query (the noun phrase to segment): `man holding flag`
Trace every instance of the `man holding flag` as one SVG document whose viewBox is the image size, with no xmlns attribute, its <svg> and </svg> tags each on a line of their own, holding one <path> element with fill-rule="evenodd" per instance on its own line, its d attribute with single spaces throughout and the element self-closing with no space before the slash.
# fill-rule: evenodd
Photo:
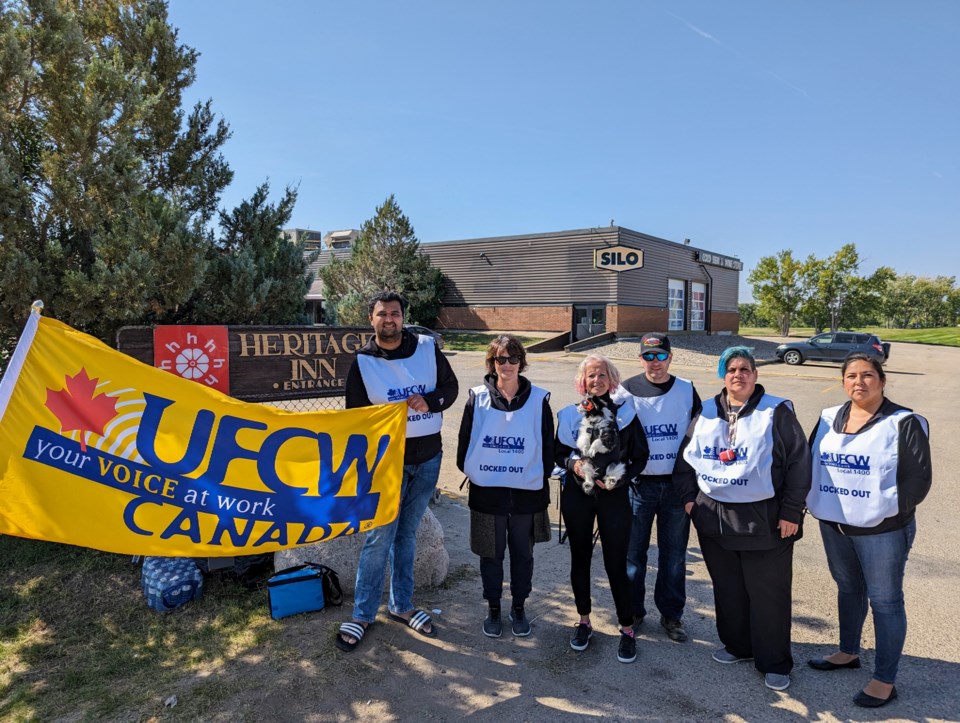
<svg viewBox="0 0 960 723">
<path fill-rule="evenodd" d="M 359 350 L 346 379 L 345 400 L 348 409 L 405 400 L 407 408 L 407 427 L 399 513 L 393 523 L 378 528 L 369 533 L 361 553 L 357 572 L 352 620 L 342 624 L 335 640 L 337 647 L 347 652 L 354 651 L 375 619 L 380 605 L 387 562 L 392 563 L 388 616 L 427 637 L 435 637 L 436 631 L 428 614 L 414 608 L 412 598 L 414 585 L 413 570 L 416 549 L 416 531 L 437 485 L 442 455 L 441 440 L 442 412 L 453 404 L 458 394 L 458 381 L 449 363 L 429 336 L 416 336 L 403 328 L 406 302 L 398 293 L 385 291 L 375 295 L 368 303 L 368 315 L 376 336 Z"/>
</svg>

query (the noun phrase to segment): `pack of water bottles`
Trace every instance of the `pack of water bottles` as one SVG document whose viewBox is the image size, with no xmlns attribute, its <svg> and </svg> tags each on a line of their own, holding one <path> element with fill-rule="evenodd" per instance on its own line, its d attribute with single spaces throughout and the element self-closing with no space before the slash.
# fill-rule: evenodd
<svg viewBox="0 0 960 723">
<path fill-rule="evenodd" d="M 195 562 L 190 558 L 168 557 L 145 557 L 143 561 L 141 580 L 142 591 L 150 608 L 162 612 L 171 611 L 202 595 L 203 575 Z"/>
</svg>

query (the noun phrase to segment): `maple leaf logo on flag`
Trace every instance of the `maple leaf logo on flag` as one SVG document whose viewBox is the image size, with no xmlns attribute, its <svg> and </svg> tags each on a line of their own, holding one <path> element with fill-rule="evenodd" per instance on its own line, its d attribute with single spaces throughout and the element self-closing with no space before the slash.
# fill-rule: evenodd
<svg viewBox="0 0 960 723">
<path fill-rule="evenodd" d="M 65 376 L 65 388 L 57 391 L 48 388 L 45 406 L 57 417 L 61 424 L 61 433 L 79 431 L 81 450 L 86 452 L 86 442 L 84 432 L 89 431 L 102 436 L 106 425 L 116 416 L 116 401 L 105 394 L 95 395 L 98 378 L 91 379 L 83 367 L 75 376 Z"/>
</svg>

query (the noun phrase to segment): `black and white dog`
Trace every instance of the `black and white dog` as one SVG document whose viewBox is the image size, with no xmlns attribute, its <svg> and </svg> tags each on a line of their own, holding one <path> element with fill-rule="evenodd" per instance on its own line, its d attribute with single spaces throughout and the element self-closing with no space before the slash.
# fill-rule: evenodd
<svg viewBox="0 0 960 723">
<path fill-rule="evenodd" d="M 581 456 L 583 477 L 582 488 L 585 493 L 592 494 L 597 480 L 602 480 L 609 489 L 617 486 L 626 472 L 626 465 L 619 461 L 621 455 L 618 429 L 614 413 L 609 407 L 588 396 L 577 406 L 583 416 L 580 423 L 576 443 Z"/>
</svg>

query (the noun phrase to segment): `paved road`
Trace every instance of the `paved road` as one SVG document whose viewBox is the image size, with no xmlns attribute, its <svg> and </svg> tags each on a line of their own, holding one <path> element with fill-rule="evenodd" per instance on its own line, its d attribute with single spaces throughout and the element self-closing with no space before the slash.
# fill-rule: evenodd
<svg viewBox="0 0 960 723">
<path fill-rule="evenodd" d="M 598 588 L 594 618 L 600 621 L 595 645 L 578 657 L 565 644 L 573 620 L 572 597 L 567 586 L 568 562 L 566 547 L 552 542 L 538 547 L 535 592 L 542 591 L 532 639 L 496 642 L 497 657 L 533 666 L 502 674 L 516 683 L 517 695 L 505 692 L 470 712 L 474 717 L 540 720 L 559 713 L 625 718 L 711 720 L 822 720 L 865 719 L 960 720 L 960 628 L 955 621 L 960 605 L 960 493 L 956 471 L 960 465 L 957 370 L 960 366 L 960 350 L 894 343 L 888 367 L 887 396 L 924 414 L 930 420 L 935 470 L 933 491 L 918 512 L 918 535 L 907 567 L 906 590 L 909 631 L 898 683 L 901 699 L 876 714 L 854 707 L 849 699 L 869 677 L 873 659 L 873 631 L 869 618 L 864 632 L 865 670 L 818 673 L 805 667 L 806 659 L 832 651 L 837 639 L 835 586 L 828 572 L 817 528 L 808 516 L 804 539 L 796 547 L 794 585 L 794 686 L 780 694 L 763 688 L 761 678 L 749 665 L 719 666 L 708 660 L 717 643 L 710 586 L 694 532 L 690 542 L 687 627 L 693 639 L 683 646 L 667 640 L 651 615 L 641 632 L 638 663 L 628 666 L 615 663 L 616 636 L 609 593 Z M 772 393 L 792 399 L 804 429 L 810 431 L 821 409 L 844 401 L 838 366 L 812 363 L 796 367 L 774 364 L 760 368 L 760 382 Z M 461 382 L 464 396 L 444 422 L 446 456 L 440 481 L 449 498 L 457 495 L 462 476 L 455 468 L 456 435 L 466 389 L 480 382 L 483 374 L 482 353 L 452 353 L 448 356 Z M 532 356 L 528 378 L 551 391 L 554 411 L 576 400 L 572 380 L 581 355 L 547 354 Z M 490 642 L 475 634 L 472 618 L 481 614 L 478 591 L 475 599 L 449 606 L 452 626 L 484 650 Z M 464 516 L 452 525 L 453 503 L 437 508 L 447 528 L 454 564 L 476 564 L 464 545 Z M 711 369 L 674 367 L 673 372 L 693 380 L 702 396 L 710 397 L 721 385 Z M 638 361 L 617 362 L 624 377 L 640 372 Z M 605 587 L 597 554 L 594 571 L 596 588 Z M 650 583 L 656 556 L 652 547 Z"/>
</svg>

